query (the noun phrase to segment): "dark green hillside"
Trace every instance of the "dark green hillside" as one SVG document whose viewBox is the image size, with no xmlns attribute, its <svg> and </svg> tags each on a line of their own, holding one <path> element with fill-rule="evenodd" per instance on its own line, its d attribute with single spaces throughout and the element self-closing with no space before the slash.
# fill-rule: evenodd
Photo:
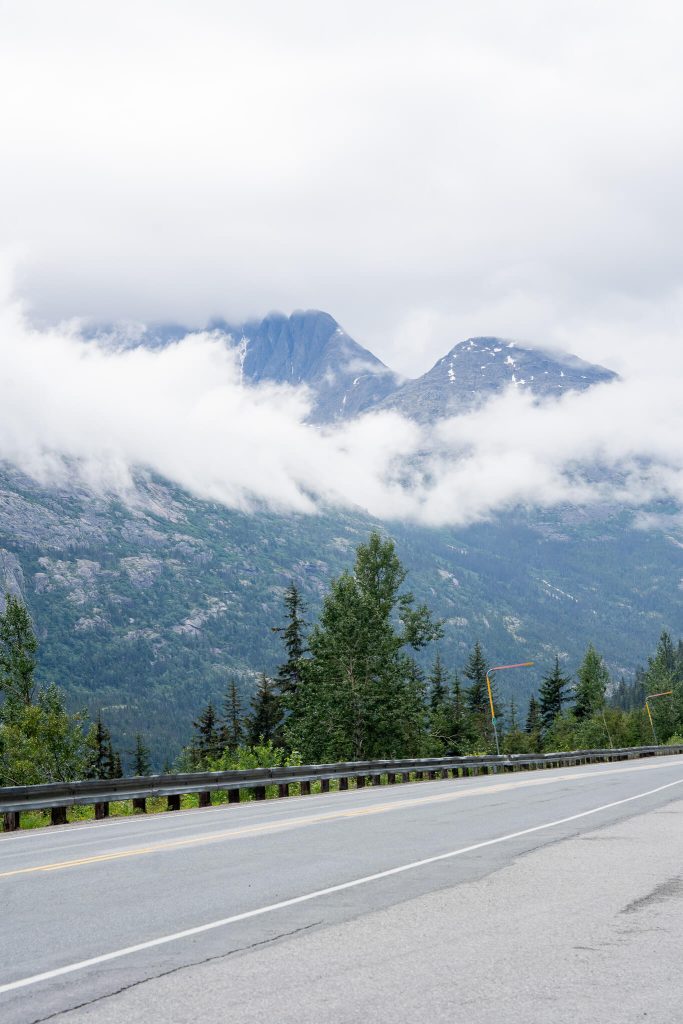
<svg viewBox="0 0 683 1024">
<path fill-rule="evenodd" d="M 290 579 L 296 580 L 315 615 L 329 580 L 353 562 L 355 545 L 366 539 L 375 522 L 360 514 L 336 510 L 316 516 L 281 516 L 265 511 L 249 515 L 195 499 L 156 479 L 143 485 L 144 503 L 133 507 L 87 495 L 45 489 L 7 472 L 0 483 L 0 570 L 8 586 L 23 595 L 34 618 L 40 642 L 40 675 L 65 687 L 72 706 L 86 705 L 94 712 L 101 708 L 119 746 L 132 748 L 136 731 L 148 732 L 157 766 L 175 755 L 187 736 L 191 719 L 210 696 L 221 698 L 233 673 L 244 693 L 252 691 L 258 671 L 272 671 L 281 658 L 278 638 L 271 627 L 281 622 L 283 591 Z M 663 627 L 678 634 L 683 616 L 683 548 L 680 536 L 634 529 L 629 513 L 603 509 L 590 513 L 564 509 L 529 516 L 520 512 L 490 523 L 457 530 L 387 524 L 418 600 L 425 600 L 446 624 L 440 652 L 448 668 L 461 667 L 474 640 L 480 638 L 491 662 L 536 659 L 539 668 L 499 679 L 503 695 L 513 686 L 521 698 L 534 689 L 559 652 L 568 671 L 574 672 L 589 641 L 601 649 L 614 676 L 631 675 L 654 646 Z"/>
</svg>

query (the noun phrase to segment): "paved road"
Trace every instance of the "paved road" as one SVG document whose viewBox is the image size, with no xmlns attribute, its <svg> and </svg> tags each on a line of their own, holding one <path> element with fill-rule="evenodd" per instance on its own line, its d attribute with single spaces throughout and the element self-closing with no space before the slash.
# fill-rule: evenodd
<svg viewBox="0 0 683 1024">
<path fill-rule="evenodd" d="M 663 976 L 681 958 L 683 878 L 683 758 L 660 759 L 505 776 L 442 781 L 110 821 L 0 837 L 0 1020 L 5 1024 L 25 1024 L 55 1016 L 63 1024 L 118 1022 L 264 1021 L 297 1022 L 419 1021 L 479 1024 L 490 1021 L 575 1021 L 579 1012 L 590 1022 L 673 1021 L 683 1018 L 680 982 Z"/>
</svg>

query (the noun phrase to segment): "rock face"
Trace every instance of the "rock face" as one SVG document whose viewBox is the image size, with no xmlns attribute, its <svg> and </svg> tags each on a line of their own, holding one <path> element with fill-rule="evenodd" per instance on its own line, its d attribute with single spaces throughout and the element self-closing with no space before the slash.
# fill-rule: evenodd
<svg viewBox="0 0 683 1024">
<path fill-rule="evenodd" d="M 237 347 L 244 380 L 253 383 L 269 381 L 294 385 L 307 384 L 314 396 L 314 405 L 310 418 L 314 422 L 329 422 L 350 418 L 374 406 L 399 385 L 399 378 L 375 356 L 352 339 L 330 315 L 316 311 L 295 312 L 289 317 L 274 312 L 261 321 L 249 322 L 238 328 L 228 328 L 228 333 Z"/>
<path fill-rule="evenodd" d="M 282 624 L 284 588 L 293 579 L 301 589 L 314 621 L 330 580 L 352 564 L 355 549 L 377 525 L 395 538 L 413 590 L 446 624 L 439 651 L 450 670 L 461 669 L 473 641 L 480 638 L 492 663 L 535 660 L 539 671 L 509 679 L 522 703 L 559 652 L 569 673 L 577 666 L 588 642 L 596 642 L 615 675 L 632 670 L 652 652 L 662 627 L 677 633 L 683 617 L 683 534 L 675 515 L 668 530 L 639 530 L 630 511 L 614 508 L 518 510 L 467 528 L 428 528 L 408 523 L 378 524 L 359 510 L 323 509 L 317 516 L 283 515 L 263 508 L 251 515 L 199 499 L 167 481 L 140 471 L 135 508 L 70 486 L 44 488 L 13 467 L 0 465 L 0 587 L 22 596 L 33 617 L 40 643 L 39 670 L 43 681 L 53 679 L 66 688 L 72 706 L 101 710 L 122 750 L 131 749 L 136 731 L 146 730 L 158 767 L 187 741 L 193 720 L 209 696 L 219 704 L 233 676 L 242 691 L 245 711 L 258 672 L 273 671 L 282 659 L 280 640 L 271 628 Z M 266 381 L 309 386 L 313 399 L 312 419 L 329 423 L 373 409 L 395 409 L 424 422 L 470 408 L 511 385 L 541 398 L 614 380 L 612 372 L 568 357 L 534 351 L 492 338 L 471 339 L 456 346 L 422 378 L 403 383 L 325 313 L 311 312 L 285 317 L 279 314 L 239 327 L 214 324 L 235 351 L 246 386 Z M 152 328 L 133 343 L 163 346 L 187 333 L 185 327 Z"/>
<path fill-rule="evenodd" d="M 469 411 L 510 386 L 526 391 L 540 398 L 558 396 L 567 391 L 584 390 L 596 384 L 615 380 L 617 375 L 608 369 L 585 362 L 573 356 L 530 349 L 496 338 L 471 338 L 457 345 L 420 378 L 406 382 L 381 402 L 379 408 L 394 409 L 409 417 L 422 422 L 431 422 L 447 416 Z"/>
</svg>

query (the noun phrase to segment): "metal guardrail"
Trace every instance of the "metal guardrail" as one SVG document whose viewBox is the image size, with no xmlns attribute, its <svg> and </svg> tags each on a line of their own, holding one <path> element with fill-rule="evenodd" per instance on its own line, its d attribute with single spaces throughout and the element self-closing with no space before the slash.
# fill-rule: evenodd
<svg viewBox="0 0 683 1024">
<path fill-rule="evenodd" d="M 174 774 L 144 777 L 52 783 L 36 786 L 0 788 L 0 811 L 4 816 L 4 831 L 19 829 L 21 811 L 50 810 L 52 824 L 65 824 L 68 806 L 95 804 L 95 818 L 108 817 L 110 802 L 132 800 L 136 810 L 145 811 L 147 797 L 168 797 L 168 810 L 179 810 L 181 794 L 199 793 L 199 806 L 209 806 L 214 791 L 227 791 L 229 803 L 239 802 L 241 789 L 254 789 L 255 799 L 265 799 L 267 786 L 277 786 L 279 797 L 289 796 L 290 785 L 299 784 L 302 795 L 310 794 L 311 782 L 320 781 L 322 792 L 329 792 L 330 780 L 338 780 L 340 790 L 349 789 L 349 779 L 355 779 L 357 787 L 364 786 L 369 778 L 377 786 L 385 775 L 389 784 L 395 783 L 399 775 L 405 783 L 413 774 L 420 778 L 444 778 L 613 761 L 683 753 L 683 745 L 584 750 L 538 754 L 495 755 L 350 762 L 331 764 Z"/>
</svg>

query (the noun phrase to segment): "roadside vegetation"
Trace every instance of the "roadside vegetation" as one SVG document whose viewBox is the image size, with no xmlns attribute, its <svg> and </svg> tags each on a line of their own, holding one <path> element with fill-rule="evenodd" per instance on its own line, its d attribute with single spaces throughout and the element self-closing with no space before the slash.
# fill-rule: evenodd
<svg viewBox="0 0 683 1024">
<path fill-rule="evenodd" d="M 495 749 L 486 679 L 489 668 L 482 645 L 477 641 L 459 670 L 443 662 L 438 645 L 444 628 L 406 587 L 406 572 L 391 541 L 376 533 L 357 548 L 354 566 L 332 582 L 316 622 L 308 622 L 306 606 L 294 582 L 286 590 L 282 623 L 274 628 L 282 643 L 283 661 L 272 678 L 263 672 L 248 707 L 243 707 L 235 680 L 228 681 L 223 701 L 204 705 L 187 729 L 190 739 L 178 758 L 163 766 L 166 771 L 224 770 L 341 761 L 492 753 Z M 665 631 L 649 661 L 632 682 L 613 681 L 598 650 L 591 644 L 575 672 L 555 656 L 536 695 L 522 708 L 512 699 L 505 705 L 492 682 L 502 753 L 517 753 L 628 746 L 679 741 L 683 731 L 683 641 L 675 643 Z M 70 713 L 57 685 L 39 686 L 34 682 L 38 644 L 28 612 L 18 599 L 8 594 L 0 618 L 0 786 L 27 785 L 55 781 L 151 774 L 152 766 L 142 727 L 129 751 L 116 751 L 101 713 L 90 723 L 84 712 Z M 414 656 L 427 647 L 433 650 L 431 671 L 424 673 Z M 111 804 L 113 815 L 132 813 L 132 804 Z M 26 825 L 43 823 L 40 815 L 26 815 Z M 90 809 L 74 809 L 70 815 L 91 816 Z M 195 806 L 197 797 L 186 797 L 183 806 Z"/>
</svg>

